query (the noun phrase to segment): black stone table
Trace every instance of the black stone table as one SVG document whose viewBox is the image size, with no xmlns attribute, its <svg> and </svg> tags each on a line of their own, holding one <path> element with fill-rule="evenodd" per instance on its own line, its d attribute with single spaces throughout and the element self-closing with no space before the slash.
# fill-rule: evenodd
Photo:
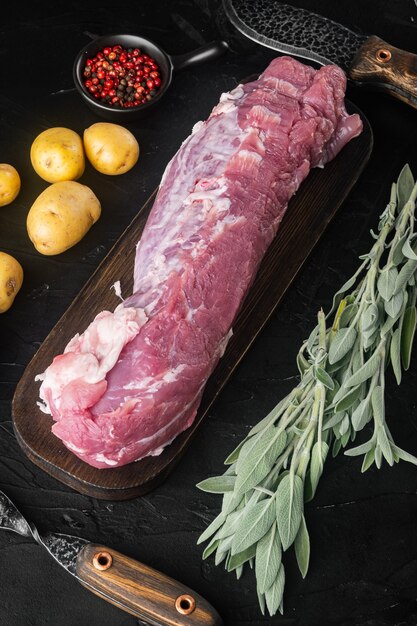
<svg viewBox="0 0 417 626">
<path fill-rule="evenodd" d="M 12 310 L 0 317 L 0 486 L 40 528 L 75 534 L 107 544 L 181 580 L 208 598 L 219 610 L 228 626 L 284 625 L 289 626 L 394 626 L 417 625 L 417 468 L 404 463 L 360 474 L 360 460 L 341 456 L 328 462 L 315 499 L 305 507 L 312 544 L 310 571 L 305 581 L 301 581 L 292 551 L 284 557 L 287 575 L 284 617 L 263 618 L 258 609 L 253 576 L 248 570 L 239 582 L 210 560 L 203 562 L 195 540 L 218 511 L 220 498 L 199 492 L 194 484 L 211 474 L 221 473 L 224 458 L 245 434 L 291 387 L 296 379 L 295 354 L 313 325 L 318 307 L 328 307 L 333 292 L 354 271 L 358 255 L 367 251 L 371 242 L 369 231 L 387 200 L 390 184 L 407 160 L 417 175 L 417 112 L 390 98 L 352 90 L 348 95 L 367 115 L 375 133 L 375 146 L 369 165 L 304 267 L 280 307 L 242 363 L 177 468 L 163 484 L 144 498 L 114 504 L 80 495 L 46 475 L 25 458 L 14 437 L 9 409 L 15 386 L 37 348 L 159 181 L 164 167 L 197 120 L 206 117 L 222 92 L 234 86 L 240 79 L 263 69 L 275 53 L 243 40 L 228 28 L 216 2 L 208 0 L 127 0 L 121 3 L 56 2 L 11 3 L 2 8 L 0 55 L 0 161 L 15 164 L 22 177 L 22 192 L 13 204 L 0 210 L 0 249 L 17 256 L 25 270 L 25 282 Z M 233 49 L 218 61 L 178 73 L 166 99 L 153 116 L 130 125 L 142 145 L 139 165 L 124 177 L 103 177 L 88 166 L 81 181 L 96 190 L 104 208 L 100 221 L 81 243 L 63 255 L 43 258 L 34 249 L 26 234 L 25 220 L 28 208 L 46 185 L 34 172 L 29 161 L 29 148 L 36 134 L 51 126 L 67 126 L 79 132 L 99 120 L 83 103 L 72 85 L 72 62 L 78 50 L 97 34 L 135 31 L 155 40 L 172 53 L 182 53 L 220 36 L 227 36 Z M 7 532 L 0 533 L 0 626 L 129 626 L 140 622 L 87 592 L 35 544 Z M 301 0 L 292 3 L 321 12 L 364 32 L 377 33 L 395 45 L 417 52 L 417 8 L 414 0 L 369 0 L 359 3 Z M 417 455 L 417 358 L 399 389 L 390 375 L 386 412 L 396 443 Z"/>
</svg>

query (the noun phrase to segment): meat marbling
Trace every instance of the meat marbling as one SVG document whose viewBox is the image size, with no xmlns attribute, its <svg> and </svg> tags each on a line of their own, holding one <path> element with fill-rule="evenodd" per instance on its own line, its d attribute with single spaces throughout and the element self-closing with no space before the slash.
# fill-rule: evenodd
<svg viewBox="0 0 417 626">
<path fill-rule="evenodd" d="M 100 313 L 82 334 L 76 336 L 38 379 L 42 380 L 39 406 L 55 420 L 52 430 L 72 452 L 91 465 L 100 468 L 117 467 L 150 455 L 156 455 L 194 420 L 206 382 L 226 347 L 236 315 L 253 280 L 262 257 L 275 235 L 290 199 L 312 167 L 321 166 L 334 157 L 347 142 L 361 132 L 362 124 L 358 115 L 348 115 L 344 106 L 345 76 L 337 66 L 328 66 L 315 70 L 287 56 L 274 59 L 258 79 L 223 95 L 206 122 L 198 122 L 165 171 L 156 200 L 137 248 L 133 294 L 112 312 Z"/>
</svg>

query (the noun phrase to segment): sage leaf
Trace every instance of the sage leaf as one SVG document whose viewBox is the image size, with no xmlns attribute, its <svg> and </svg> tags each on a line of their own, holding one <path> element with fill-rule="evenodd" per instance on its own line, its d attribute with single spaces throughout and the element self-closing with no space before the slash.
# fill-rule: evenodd
<svg viewBox="0 0 417 626">
<path fill-rule="evenodd" d="M 239 565 L 235 570 L 235 572 L 237 580 L 239 580 L 240 579 L 243 572 L 243 565 Z M 232 556 L 231 558 L 233 558 Z"/>
<path fill-rule="evenodd" d="M 380 314 L 378 306 L 375 304 L 370 304 L 363 313 L 361 317 L 361 326 L 362 332 L 373 332 L 378 324 Z"/>
<path fill-rule="evenodd" d="M 263 593 L 271 587 L 278 573 L 281 562 L 282 553 L 280 540 L 275 522 L 270 529 L 258 543 L 256 548 L 255 569 L 255 573 L 257 581 L 258 590 Z"/>
<path fill-rule="evenodd" d="M 310 365 L 310 364 L 301 352 L 300 351 L 297 355 L 296 360 L 298 369 L 301 376 L 304 374 L 307 369 L 309 369 Z"/>
<path fill-rule="evenodd" d="M 391 299 L 393 295 L 395 290 L 395 286 L 398 274 L 398 270 L 394 267 L 386 267 L 381 270 L 380 275 L 377 282 L 377 288 L 379 293 L 383 300 L 387 301 Z"/>
<path fill-rule="evenodd" d="M 346 292 L 352 287 L 353 287 L 356 282 L 357 276 L 360 270 L 366 264 L 366 260 L 356 273 L 344 283 L 340 289 L 334 294 L 332 307 L 330 313 L 334 311 L 336 307 L 336 304 L 340 298 L 341 294 L 342 295 Z"/>
<path fill-rule="evenodd" d="M 353 387 L 365 382 L 374 375 L 380 366 L 381 362 L 381 354 L 378 350 L 372 354 L 372 355 L 348 380 L 344 382 L 344 387 Z"/>
<path fill-rule="evenodd" d="M 405 234 L 399 239 L 393 248 L 392 253 L 392 261 L 395 266 L 397 266 L 401 263 L 402 263 L 405 257 L 402 251 L 403 246 L 405 242 L 408 237 L 408 229 Z"/>
<path fill-rule="evenodd" d="M 288 474 L 283 478 L 278 486 L 276 493 L 276 505 L 278 530 L 284 551 L 292 544 L 298 531 L 303 511 L 303 480 L 297 475 Z"/>
<path fill-rule="evenodd" d="M 361 473 L 363 473 L 368 470 L 370 466 L 374 463 L 375 458 L 374 453 L 374 447 L 372 447 L 366 454 L 363 460 L 363 461 L 361 469 Z"/>
<path fill-rule="evenodd" d="M 323 428 L 324 431 L 334 427 L 335 426 L 341 422 L 344 418 L 345 414 L 344 412 L 339 412 L 341 413 L 336 413 L 330 417 L 331 418 L 326 421 L 325 422 Z"/>
<path fill-rule="evenodd" d="M 345 415 L 342 421 L 340 422 L 338 430 L 339 430 L 339 435 L 342 437 L 349 431 L 350 427 L 350 422 L 348 414 L 345 414 Z"/>
<path fill-rule="evenodd" d="M 261 612 L 264 617 L 265 614 L 266 604 L 265 599 L 265 595 L 260 593 L 257 590 L 258 601 Z"/>
<path fill-rule="evenodd" d="M 411 463 L 415 465 L 417 465 L 417 458 L 394 444 L 392 444 L 393 453 L 394 451 L 400 459 Z"/>
<path fill-rule="evenodd" d="M 373 439 L 370 439 L 370 440 L 354 448 L 349 449 L 345 450 L 344 454 L 347 456 L 351 456 L 352 457 L 361 455 L 366 453 L 374 447 L 374 443 Z"/>
<path fill-rule="evenodd" d="M 400 292 L 395 295 L 387 302 L 385 302 L 384 307 L 387 314 L 388 315 L 393 318 L 397 317 L 402 307 L 403 301 L 403 294 L 404 293 Z"/>
<path fill-rule="evenodd" d="M 208 545 L 203 552 L 202 557 L 203 560 L 207 559 L 210 555 L 216 551 L 220 542 L 220 540 L 214 538 Z"/>
<path fill-rule="evenodd" d="M 306 501 L 310 501 L 314 497 L 318 483 L 322 474 L 325 460 L 326 460 L 329 448 L 328 444 L 324 441 L 321 442 L 321 446 L 317 440 L 312 448 L 311 455 L 309 477 Z M 344 418 L 347 418 L 346 414 Z"/>
<path fill-rule="evenodd" d="M 383 425 L 385 419 L 384 396 L 384 392 L 381 386 L 376 386 L 373 390 L 371 396 L 371 400 L 374 418 L 377 425 Z"/>
<path fill-rule="evenodd" d="M 226 516 L 221 511 L 217 516 L 209 525 L 205 530 L 200 536 L 197 541 L 197 545 L 201 544 L 209 538 L 215 533 L 216 533 L 226 520 Z"/>
<path fill-rule="evenodd" d="M 271 526 L 274 520 L 275 515 L 274 508 L 274 498 L 268 498 L 257 503 L 247 511 L 243 508 L 244 513 L 240 519 L 235 529 L 233 542 L 231 548 L 232 555 L 236 554 L 245 550 L 264 536 Z"/>
<path fill-rule="evenodd" d="M 240 442 L 240 443 L 229 455 L 224 462 L 225 465 L 231 465 L 235 462 L 237 461 L 240 452 L 242 448 L 246 441 L 246 439 L 245 439 Z"/>
<path fill-rule="evenodd" d="M 318 366 L 314 368 L 314 377 L 320 382 L 327 388 L 330 390 L 334 390 L 334 383 L 330 375 L 322 368 Z"/>
<path fill-rule="evenodd" d="M 412 237 L 408 237 L 405 242 L 403 246 L 402 251 L 405 257 L 409 258 L 407 259 L 417 260 L 417 255 L 414 251 L 412 247 L 411 241 Z"/>
<path fill-rule="evenodd" d="M 333 364 L 337 362 L 350 352 L 356 340 L 357 334 L 354 326 L 349 326 L 351 327 L 339 329 L 335 335 L 330 346 L 328 359 L 330 364 Z"/>
<path fill-rule="evenodd" d="M 258 544 L 254 544 L 245 550 L 234 555 L 231 555 L 228 561 L 227 565 L 227 569 L 229 572 L 235 570 L 243 565 L 255 556 Z"/>
<path fill-rule="evenodd" d="M 400 385 L 402 376 L 401 365 L 401 332 L 400 328 L 396 328 L 394 332 L 391 339 L 390 350 L 390 357 L 393 370 L 396 380 L 398 385 Z"/>
<path fill-rule="evenodd" d="M 352 320 L 358 312 L 358 308 L 357 304 L 353 303 L 345 307 L 339 319 L 339 328 L 343 328 L 347 326 Z"/>
<path fill-rule="evenodd" d="M 351 422 L 354 429 L 357 432 L 363 429 L 363 428 L 370 420 L 372 416 L 371 411 L 371 406 L 370 397 L 368 396 L 361 401 L 352 413 L 351 418 Z"/>
<path fill-rule="evenodd" d="M 389 441 L 385 427 L 381 427 L 377 429 L 377 443 L 381 451 L 383 456 L 391 467 L 394 463 L 393 453 L 392 451 L 390 441 Z"/>
<path fill-rule="evenodd" d="M 310 543 L 309 536 L 305 520 L 304 515 L 302 515 L 300 526 L 294 543 L 296 558 L 299 569 L 303 579 L 304 579 L 308 571 L 309 566 L 310 550 Z"/>
<path fill-rule="evenodd" d="M 360 397 L 362 393 L 362 385 L 357 385 L 359 386 L 354 387 L 349 390 L 345 394 L 337 403 L 335 407 L 335 412 L 343 412 L 350 408 Z"/>
<path fill-rule="evenodd" d="M 222 527 L 218 531 L 216 536 L 220 539 L 222 539 L 233 535 L 244 513 L 245 509 L 240 509 L 229 514 Z"/>
<path fill-rule="evenodd" d="M 231 491 L 235 488 L 236 476 L 228 475 L 222 475 L 208 478 L 200 482 L 196 486 L 201 490 L 210 493 L 223 493 Z"/>
<path fill-rule="evenodd" d="M 238 459 L 236 468 L 237 476 L 235 486 L 235 493 L 242 495 L 250 489 L 257 485 L 268 474 L 280 453 L 282 452 L 286 443 L 286 434 L 283 432 L 279 433 L 277 428 L 271 427 L 264 431 L 247 453 L 242 449 Z"/>
<path fill-rule="evenodd" d="M 285 573 L 283 564 L 281 563 L 277 576 L 269 589 L 265 593 L 266 606 L 267 606 L 270 616 L 274 616 L 280 606 L 282 601 L 285 583 Z"/>
<path fill-rule="evenodd" d="M 416 326 L 416 310 L 415 306 L 411 306 L 406 309 L 404 314 L 401 335 L 401 358 L 404 371 L 409 369 L 411 358 L 411 353 L 413 342 Z"/>
<path fill-rule="evenodd" d="M 228 554 L 228 549 L 221 551 L 218 549 L 217 549 L 215 557 L 215 565 L 217 566 L 221 564 L 226 558 Z"/>
<path fill-rule="evenodd" d="M 381 450 L 379 446 L 378 446 L 374 448 L 374 451 L 375 463 L 378 469 L 382 468 L 381 467 L 382 461 L 382 454 Z"/>
<path fill-rule="evenodd" d="M 342 446 L 342 443 L 340 439 L 335 439 L 332 449 L 332 457 L 335 458 L 339 453 Z"/>
<path fill-rule="evenodd" d="M 412 276 L 413 276 L 417 269 L 417 260 L 409 259 L 403 266 L 400 271 L 397 278 L 396 282 L 394 295 L 399 293 L 405 286 L 409 281 Z"/>
<path fill-rule="evenodd" d="M 414 184 L 414 179 L 410 168 L 407 163 L 402 169 L 398 178 L 397 185 L 397 192 L 398 206 L 400 212 L 408 200 L 413 190 Z"/>
</svg>

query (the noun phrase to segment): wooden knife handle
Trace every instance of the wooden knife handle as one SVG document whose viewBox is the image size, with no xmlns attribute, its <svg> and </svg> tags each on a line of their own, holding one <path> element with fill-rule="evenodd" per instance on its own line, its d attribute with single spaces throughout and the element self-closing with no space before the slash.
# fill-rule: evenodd
<svg viewBox="0 0 417 626">
<path fill-rule="evenodd" d="M 388 93 L 417 109 L 417 55 L 392 46 L 376 36 L 370 36 L 358 51 L 349 70 L 349 76 L 354 81 Z"/>
<path fill-rule="evenodd" d="M 221 626 L 222 620 L 213 607 L 203 598 L 177 581 L 135 560 L 107 547 L 95 544 L 87 544 L 79 553 L 76 564 L 76 575 L 84 586 L 109 602 L 154 626 Z"/>
</svg>

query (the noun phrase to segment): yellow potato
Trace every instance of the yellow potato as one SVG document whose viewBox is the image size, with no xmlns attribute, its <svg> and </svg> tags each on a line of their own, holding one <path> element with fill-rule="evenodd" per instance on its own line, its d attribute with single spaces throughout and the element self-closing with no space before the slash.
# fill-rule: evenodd
<svg viewBox="0 0 417 626">
<path fill-rule="evenodd" d="M 104 174 L 111 175 L 117 175 L 122 174 L 130 170 L 137 162 L 139 155 L 139 145 L 133 134 L 128 130 L 122 126 L 110 123 L 95 123 L 84 131 L 84 146 L 87 157 L 95 169 Z"/>
<path fill-rule="evenodd" d="M 19 175 L 16 169 L 12 166 L 8 164 L 0 164 L 0 206 L 4 206 L 10 204 L 17 196 L 20 190 L 21 183 Z"/>
<path fill-rule="evenodd" d="M 100 202 L 89 187 L 73 181 L 67 181 L 53 184 L 46 188 L 37 198 L 29 211 L 27 219 L 27 228 L 29 236 L 35 247 L 39 252 L 45 255 L 54 255 L 62 253 L 80 241 L 95 222 L 99 219 L 101 212 Z"/>
<path fill-rule="evenodd" d="M 77 133 L 67 128 L 61 127 L 55 127 L 46 130 L 38 135 L 31 146 L 30 156 L 32 164 L 37 174 L 46 181 L 52 183 L 63 181 L 77 180 L 83 174 L 85 167 L 85 160 L 83 146 L 81 138 Z"/>
<path fill-rule="evenodd" d="M 12 256 L 4 252 L 0 252 L 0 313 L 6 312 L 12 305 L 16 295 L 20 289 L 23 281 L 23 270 L 19 262 Z"/>
</svg>

